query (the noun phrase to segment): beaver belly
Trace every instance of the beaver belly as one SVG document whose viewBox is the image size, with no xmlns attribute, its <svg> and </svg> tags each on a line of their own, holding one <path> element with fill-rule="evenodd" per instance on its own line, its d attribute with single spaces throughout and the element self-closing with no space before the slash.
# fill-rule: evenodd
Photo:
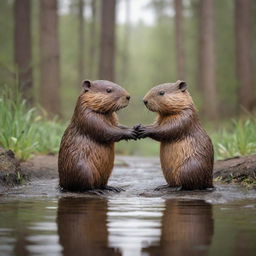
<svg viewBox="0 0 256 256">
<path fill-rule="evenodd" d="M 95 142 L 89 138 L 84 137 L 80 136 L 72 137 L 68 136 L 69 140 L 63 140 L 61 146 L 59 154 L 59 169 L 60 185 L 65 188 L 75 190 L 80 190 L 94 188 L 100 188 L 105 186 L 112 171 L 114 163 L 114 143 L 104 145 Z"/>
<path fill-rule="evenodd" d="M 101 184 L 106 185 L 108 179 L 111 174 L 114 164 L 114 144 L 106 145 L 99 144 L 95 143 L 94 145 L 90 143 L 90 152 L 87 158 L 87 159 L 91 166 L 94 171 L 95 176 L 95 180 L 97 180 L 97 176 L 99 175 L 100 178 L 99 185 Z"/>
<path fill-rule="evenodd" d="M 187 159 L 194 153 L 193 143 L 191 138 L 186 138 L 180 141 L 170 143 L 166 142 L 162 142 L 160 148 L 160 157 L 161 165 L 165 179 L 171 186 L 178 186 L 180 182 L 179 176 L 179 168 L 184 162 Z"/>
</svg>

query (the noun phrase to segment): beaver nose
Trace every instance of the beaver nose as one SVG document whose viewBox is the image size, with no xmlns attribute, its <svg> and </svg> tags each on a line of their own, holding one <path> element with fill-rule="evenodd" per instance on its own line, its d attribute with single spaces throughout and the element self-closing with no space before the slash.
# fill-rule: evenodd
<svg viewBox="0 0 256 256">
<path fill-rule="evenodd" d="M 147 105 L 148 101 L 147 100 L 143 100 L 144 104 Z"/>
<path fill-rule="evenodd" d="M 126 99 L 129 100 L 130 100 L 130 96 L 126 96 Z"/>
</svg>

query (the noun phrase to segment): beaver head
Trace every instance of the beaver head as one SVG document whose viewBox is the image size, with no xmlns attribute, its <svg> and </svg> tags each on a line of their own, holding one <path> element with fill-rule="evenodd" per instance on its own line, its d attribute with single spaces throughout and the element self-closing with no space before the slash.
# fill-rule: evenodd
<svg viewBox="0 0 256 256">
<path fill-rule="evenodd" d="M 78 100 L 78 104 L 81 104 L 83 107 L 88 108 L 96 112 L 103 113 L 114 112 L 122 108 L 126 107 L 129 103 L 130 97 L 127 91 L 120 86 L 112 82 L 104 80 L 97 80 L 93 81 L 85 80 L 82 84 L 83 89 L 81 94 Z"/>
<path fill-rule="evenodd" d="M 189 108 L 193 107 L 193 102 L 191 96 L 187 90 L 187 86 L 186 82 L 178 80 L 177 82 L 173 83 L 166 83 L 158 85 L 152 88 L 145 96 L 143 101 L 148 109 L 154 112 L 157 112 L 164 115 L 169 114 L 178 113 L 183 110 Z"/>
</svg>

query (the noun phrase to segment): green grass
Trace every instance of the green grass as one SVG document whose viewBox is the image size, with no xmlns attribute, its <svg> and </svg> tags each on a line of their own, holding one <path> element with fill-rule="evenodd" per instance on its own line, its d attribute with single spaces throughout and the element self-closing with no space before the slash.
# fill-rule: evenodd
<svg viewBox="0 0 256 256">
<path fill-rule="evenodd" d="M 241 118 L 237 120 L 233 120 L 228 123 L 226 127 L 214 132 L 210 133 L 214 146 L 215 150 L 215 154 L 217 159 L 223 159 L 232 157 L 237 156 L 249 155 L 255 153 L 256 153 L 256 119 L 254 116 L 250 116 L 246 118 Z"/>
<path fill-rule="evenodd" d="M 41 110 L 34 108 L 29 109 L 25 101 L 21 97 L 17 90 L 12 90 L 7 87 L 5 87 L 2 91 L 0 98 L 0 122 L 1 126 L 0 135 L 0 145 L 4 148 L 13 150 L 18 158 L 22 160 L 26 160 L 34 154 L 40 153 L 45 154 L 54 154 L 58 152 L 60 140 L 64 130 L 65 125 L 56 119 L 51 121 L 47 119 L 45 113 Z"/>
</svg>

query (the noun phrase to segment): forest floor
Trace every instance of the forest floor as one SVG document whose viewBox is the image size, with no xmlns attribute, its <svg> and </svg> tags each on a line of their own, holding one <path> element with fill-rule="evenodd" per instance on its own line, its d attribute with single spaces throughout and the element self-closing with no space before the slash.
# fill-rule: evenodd
<svg viewBox="0 0 256 256">
<path fill-rule="evenodd" d="M 237 200 L 247 198 L 256 198 L 255 187 L 256 189 L 256 155 L 242 157 L 237 157 L 216 162 L 214 168 L 214 183 L 215 189 L 212 191 L 178 191 L 174 192 L 168 189 L 157 191 L 153 191 L 157 186 L 164 185 L 165 181 L 162 174 L 158 158 L 151 157 L 117 156 L 113 173 L 109 181 L 109 185 L 123 188 L 126 191 L 119 193 L 123 196 L 129 197 L 134 196 L 153 197 L 195 199 L 200 199 L 209 201 L 213 203 L 224 203 L 231 200 Z M 44 196 L 48 197 L 71 196 L 95 196 L 87 193 L 64 193 L 59 190 L 58 185 L 57 156 L 53 155 L 38 155 L 25 162 L 21 162 L 20 171 L 25 179 L 21 181 L 21 185 L 17 186 L 0 186 L 0 191 L 2 195 L 18 197 L 39 197 Z M 101 195 L 104 197 L 113 196 L 113 192 L 107 192 Z"/>
</svg>

